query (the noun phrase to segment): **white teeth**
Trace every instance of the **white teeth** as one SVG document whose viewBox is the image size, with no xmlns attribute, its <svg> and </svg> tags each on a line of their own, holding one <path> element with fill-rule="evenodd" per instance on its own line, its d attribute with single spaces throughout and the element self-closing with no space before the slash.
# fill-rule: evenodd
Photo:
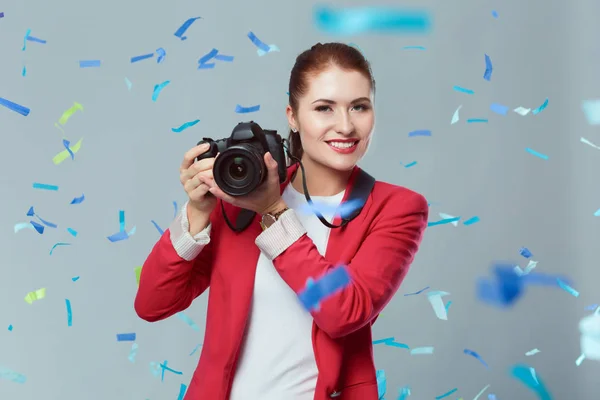
<svg viewBox="0 0 600 400">
<path fill-rule="evenodd" d="M 329 145 L 333 147 L 340 148 L 349 148 L 354 146 L 357 142 L 328 142 Z"/>
</svg>

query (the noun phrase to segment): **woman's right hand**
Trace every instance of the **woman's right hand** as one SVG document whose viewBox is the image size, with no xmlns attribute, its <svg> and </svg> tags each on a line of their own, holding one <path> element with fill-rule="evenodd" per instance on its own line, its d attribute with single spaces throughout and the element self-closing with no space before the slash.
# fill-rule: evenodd
<svg viewBox="0 0 600 400">
<path fill-rule="evenodd" d="M 201 177 L 213 179 L 213 166 L 215 158 L 208 158 L 196 161 L 197 157 L 209 150 L 209 144 L 205 143 L 190 149 L 185 155 L 180 170 L 180 181 L 184 188 L 188 196 L 189 200 L 187 208 L 187 213 L 190 229 L 190 234 L 193 236 L 207 227 L 210 221 L 210 215 L 214 209 L 217 203 L 217 198 L 208 191 L 209 186 L 203 183 Z"/>
</svg>

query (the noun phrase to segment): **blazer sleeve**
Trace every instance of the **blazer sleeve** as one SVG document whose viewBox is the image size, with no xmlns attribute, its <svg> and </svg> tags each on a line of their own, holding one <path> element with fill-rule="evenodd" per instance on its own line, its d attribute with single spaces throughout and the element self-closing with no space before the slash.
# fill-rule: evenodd
<svg viewBox="0 0 600 400">
<path fill-rule="evenodd" d="M 214 240 L 210 240 L 216 216 L 220 209 L 216 206 L 211 217 L 211 221 L 205 229 L 193 237 L 189 234 L 189 224 L 187 220 L 187 202 L 180 213 L 154 246 L 151 252 L 143 264 L 138 291 L 134 303 L 134 307 L 139 317 L 149 322 L 153 322 L 165 319 L 188 308 L 194 299 L 200 295 L 209 287 L 212 269 Z"/>
<path fill-rule="evenodd" d="M 319 310 L 310 311 L 317 326 L 331 337 L 336 338 L 347 335 L 370 323 L 393 297 L 402 282 L 417 251 L 428 220 L 428 204 L 424 197 L 417 193 L 404 191 L 390 197 L 370 226 L 369 232 L 351 262 L 347 265 L 351 283 L 345 288 L 321 302 Z M 285 211 L 276 223 L 260 234 L 256 240 L 256 244 L 273 262 L 275 268 L 286 283 L 297 293 L 305 289 L 308 278 L 316 280 L 337 265 L 325 260 L 309 237 L 294 211 Z"/>
</svg>

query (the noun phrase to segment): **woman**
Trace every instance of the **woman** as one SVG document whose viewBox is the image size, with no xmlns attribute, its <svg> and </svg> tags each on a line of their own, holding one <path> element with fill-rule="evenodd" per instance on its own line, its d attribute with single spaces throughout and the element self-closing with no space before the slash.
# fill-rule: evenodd
<svg viewBox="0 0 600 400">
<path fill-rule="evenodd" d="M 233 198 L 223 193 L 215 183 L 212 174 L 213 159 L 193 161 L 208 148 L 198 145 L 185 155 L 181 168 L 181 181 L 190 199 L 180 214 L 154 247 L 143 267 L 135 307 L 138 316 L 150 322 L 164 319 L 185 309 L 210 286 L 205 338 L 199 362 L 186 395 L 185 400 L 323 400 L 333 398 L 348 400 L 377 400 L 377 387 L 372 348 L 371 324 L 397 291 L 417 251 L 428 217 L 428 204 L 422 196 L 405 188 L 377 181 L 359 215 L 342 229 L 330 229 L 314 215 L 300 212 L 306 205 L 301 168 L 296 165 L 288 167 L 288 179 L 280 185 L 275 160 L 267 153 L 264 159 L 269 171 L 266 183 L 247 196 Z M 319 44 L 298 56 L 290 77 L 287 115 L 290 128 L 291 153 L 303 163 L 308 191 L 313 198 L 333 209 L 346 199 L 359 170 L 356 164 L 367 151 L 374 126 L 373 102 L 375 85 L 369 64 L 355 48 L 339 43 Z M 310 312 L 303 309 L 296 294 L 305 288 L 308 278 L 317 279 L 340 263 L 346 264 L 351 278 L 350 285 L 320 303 L 319 308 Z M 218 202 L 224 202 L 224 210 L 232 222 L 242 208 L 256 212 L 255 221 L 244 231 L 236 234 L 226 225 Z M 331 212 L 322 212 L 329 223 L 338 224 L 341 220 Z"/>
</svg>

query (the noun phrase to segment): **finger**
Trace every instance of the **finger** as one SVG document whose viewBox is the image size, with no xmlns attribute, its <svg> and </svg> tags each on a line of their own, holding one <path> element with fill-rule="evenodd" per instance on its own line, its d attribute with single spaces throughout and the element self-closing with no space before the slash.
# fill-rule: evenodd
<svg viewBox="0 0 600 400">
<path fill-rule="evenodd" d="M 182 184 L 189 179 L 203 172 L 209 172 L 212 177 L 212 170 L 214 163 L 215 158 L 209 158 L 207 159 L 203 159 L 199 161 L 194 162 L 194 164 L 188 168 L 181 171 L 180 174 L 180 180 Z"/>
<path fill-rule="evenodd" d="M 180 169 L 181 170 L 187 169 L 194 164 L 195 159 L 200 155 L 206 152 L 210 147 L 209 143 L 204 143 L 194 147 L 185 153 Z"/>
<path fill-rule="evenodd" d="M 189 198 L 194 200 L 198 200 L 208 195 L 212 195 L 209 192 L 209 188 L 210 187 L 205 184 L 201 184 L 196 188 L 188 193 Z"/>
<path fill-rule="evenodd" d="M 237 199 L 225 193 L 216 185 L 215 186 L 210 187 L 209 192 L 219 199 L 220 199 L 235 206 L 237 206 Z"/>
<path fill-rule="evenodd" d="M 267 164 L 268 172 L 268 177 L 273 180 L 279 180 L 278 168 L 278 164 L 277 162 L 272 156 L 270 152 L 266 152 L 264 158 L 266 166 Z"/>
<path fill-rule="evenodd" d="M 198 177 L 194 177 L 192 178 L 187 180 L 184 184 L 184 188 L 186 192 L 188 195 L 195 189 L 199 187 L 202 183 L 201 179 Z"/>
</svg>

